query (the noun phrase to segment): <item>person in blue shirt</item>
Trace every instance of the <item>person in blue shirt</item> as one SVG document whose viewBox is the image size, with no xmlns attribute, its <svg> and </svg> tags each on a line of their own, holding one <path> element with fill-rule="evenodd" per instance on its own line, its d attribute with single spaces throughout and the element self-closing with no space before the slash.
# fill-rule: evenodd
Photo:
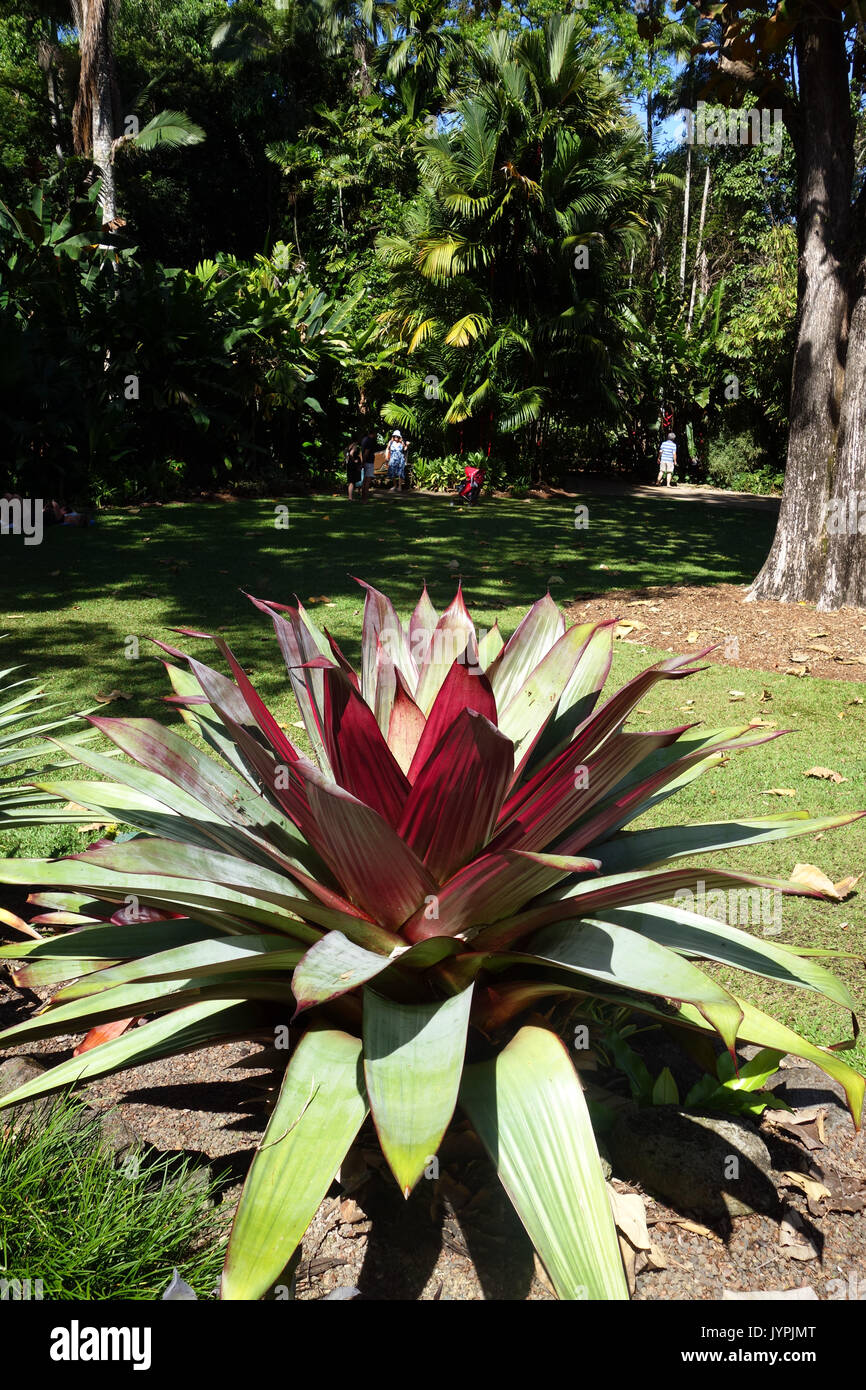
<svg viewBox="0 0 866 1390">
<path fill-rule="evenodd" d="M 669 433 L 666 440 L 660 446 L 658 459 L 659 467 L 659 472 L 656 482 L 657 486 L 664 482 L 669 485 L 673 485 L 673 474 L 675 469 L 677 453 L 676 446 L 676 438 L 674 433 Z"/>
</svg>

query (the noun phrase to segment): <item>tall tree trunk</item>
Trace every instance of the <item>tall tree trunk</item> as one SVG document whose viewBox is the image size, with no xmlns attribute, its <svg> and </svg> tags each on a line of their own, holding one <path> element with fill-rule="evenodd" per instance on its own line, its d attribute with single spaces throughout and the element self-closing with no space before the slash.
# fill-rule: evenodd
<svg viewBox="0 0 866 1390">
<path fill-rule="evenodd" d="M 844 385 L 836 444 L 835 468 L 832 480 L 832 497 L 828 500 L 826 519 L 826 557 L 818 600 L 818 608 L 830 611 L 845 606 L 866 607 L 866 448 L 866 292 L 866 260 L 864 256 L 852 286 L 853 310 L 850 316 Z"/>
<path fill-rule="evenodd" d="M 749 598 L 823 602 L 827 607 L 837 605 L 839 589 L 850 590 L 851 537 L 839 537 L 840 545 L 832 548 L 836 568 L 825 592 L 825 576 L 831 551 L 827 528 L 829 505 L 840 487 L 851 486 L 847 475 L 862 456 L 862 427 L 856 419 L 855 381 L 863 369 L 864 306 L 858 303 L 851 385 L 843 400 L 849 305 L 845 264 L 850 224 L 854 158 L 845 34 L 838 16 L 812 8 L 800 22 L 795 39 L 800 85 L 798 243 L 798 308 L 785 485 L 775 537 L 768 558 L 749 591 Z M 846 447 L 844 470 L 836 465 L 843 402 Z"/>
<path fill-rule="evenodd" d="M 682 241 L 680 267 L 680 289 L 681 297 L 684 293 L 685 283 L 689 219 L 692 149 L 691 143 L 688 147 L 687 158 L 684 197 Z"/>
<path fill-rule="evenodd" d="M 56 78 L 55 62 L 59 52 L 56 23 L 49 17 L 45 21 L 46 31 L 39 40 L 37 60 L 45 75 L 49 114 L 49 118 L 55 142 L 55 152 L 60 163 L 64 161 L 65 155 L 61 133 L 62 104 Z"/>
<path fill-rule="evenodd" d="M 76 151 L 90 157 L 102 180 L 100 197 L 104 224 L 114 221 L 117 215 L 112 148 L 116 124 L 116 91 L 111 40 L 115 0 L 71 0 L 73 19 L 79 35 L 80 62 L 79 91 L 73 115 L 73 132 Z"/>
<path fill-rule="evenodd" d="M 693 273 L 687 322 L 687 336 L 690 332 L 693 318 L 699 265 L 702 261 L 703 251 L 703 239 L 710 182 L 710 166 L 708 161 L 706 168 L 699 223 Z"/>
</svg>

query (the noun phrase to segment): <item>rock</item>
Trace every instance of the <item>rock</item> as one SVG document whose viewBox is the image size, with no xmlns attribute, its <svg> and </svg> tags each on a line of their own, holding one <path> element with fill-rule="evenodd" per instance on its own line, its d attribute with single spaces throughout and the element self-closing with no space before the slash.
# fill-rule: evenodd
<svg viewBox="0 0 866 1390">
<path fill-rule="evenodd" d="M 0 1097 L 6 1096 L 22 1085 L 40 1075 L 45 1069 L 42 1064 L 27 1056 L 15 1056 L 0 1063 Z"/>
<path fill-rule="evenodd" d="M 16 1056 L 0 1062 L 0 1098 L 10 1094 L 19 1087 L 41 1075 L 47 1069 L 35 1059 L 27 1056 Z M 55 1097 L 40 1097 L 33 1100 L 22 1102 L 6 1110 L 3 1115 L 4 1121 L 19 1124 L 28 1118 L 45 1116 L 50 1110 Z"/>
<path fill-rule="evenodd" d="M 631 1107 L 620 1110 L 606 1140 L 616 1176 L 639 1182 L 642 1187 L 680 1209 L 711 1219 L 762 1212 L 776 1213 L 779 1206 L 770 1154 L 752 1124 L 740 1119 L 683 1112 L 671 1107 Z"/>
<path fill-rule="evenodd" d="M 123 1162 L 132 1151 L 142 1146 L 142 1140 L 127 1123 L 116 1108 L 99 1115 L 100 1145 L 104 1152 L 113 1156 L 118 1163 Z"/>
<path fill-rule="evenodd" d="M 75 1131 L 88 1129 L 97 1118 L 100 1132 L 100 1147 L 119 1162 L 142 1142 L 116 1109 L 98 1115 L 86 1103 L 72 1124 Z M 8 1095 L 20 1086 L 44 1074 L 47 1069 L 40 1061 L 28 1056 L 16 1056 L 0 1062 L 0 1097 Z M 43 1119 L 58 1101 L 58 1094 L 52 1093 L 13 1107 L 7 1114 L 11 1117 L 37 1116 Z"/>
</svg>

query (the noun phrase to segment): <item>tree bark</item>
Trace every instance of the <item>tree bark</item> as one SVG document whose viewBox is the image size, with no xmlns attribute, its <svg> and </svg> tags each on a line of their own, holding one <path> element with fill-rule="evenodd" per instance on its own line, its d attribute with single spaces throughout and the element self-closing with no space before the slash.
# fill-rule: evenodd
<svg viewBox="0 0 866 1390">
<path fill-rule="evenodd" d="M 690 334 L 694 310 L 698 270 L 703 253 L 703 237 L 710 182 L 710 166 L 708 161 L 706 168 L 699 223 L 698 232 L 687 322 L 686 334 Z"/>
<path fill-rule="evenodd" d="M 680 295 L 684 294 L 686 270 L 687 248 L 689 220 L 692 149 L 691 143 L 688 147 L 685 181 L 682 240 L 680 266 Z"/>
<path fill-rule="evenodd" d="M 866 411 L 863 406 L 866 398 L 866 264 L 865 256 L 855 277 L 851 293 L 854 305 L 850 318 L 844 383 L 838 431 L 833 486 L 826 517 L 826 557 L 817 607 L 830 612 L 843 606 L 866 607 Z"/>
<path fill-rule="evenodd" d="M 71 8 L 79 39 L 80 59 L 79 89 L 73 116 L 73 131 L 76 151 L 90 157 L 102 180 L 100 196 L 104 224 L 114 221 L 117 215 L 112 147 L 115 134 L 117 97 L 111 40 L 115 0 L 72 0 Z"/>
<path fill-rule="evenodd" d="M 113 67 L 109 33 L 110 7 L 105 5 L 105 18 L 99 34 L 97 64 L 93 108 L 92 158 L 102 180 L 100 195 L 103 223 L 113 222 L 117 216 L 116 196 L 112 146 L 115 134 L 113 87 Z"/>
<path fill-rule="evenodd" d="M 795 40 L 800 83 L 800 122 L 797 134 L 799 174 L 798 242 L 798 308 L 785 485 L 775 537 L 765 564 L 750 589 L 748 598 L 822 602 L 825 607 L 837 606 L 840 591 L 851 592 L 850 566 L 854 547 L 846 559 L 835 545 L 834 575 L 827 574 L 830 551 L 826 520 L 838 488 L 851 484 L 847 476 L 862 454 L 862 427 L 856 419 L 855 378 L 862 364 L 863 343 L 856 347 L 851 362 L 854 375 L 843 399 L 849 308 L 848 277 L 846 273 L 854 165 L 845 33 L 838 15 L 812 8 L 799 24 Z M 845 418 L 846 467 L 838 467 L 839 430 Z M 854 332 L 862 338 L 866 307 L 858 304 Z"/>
</svg>

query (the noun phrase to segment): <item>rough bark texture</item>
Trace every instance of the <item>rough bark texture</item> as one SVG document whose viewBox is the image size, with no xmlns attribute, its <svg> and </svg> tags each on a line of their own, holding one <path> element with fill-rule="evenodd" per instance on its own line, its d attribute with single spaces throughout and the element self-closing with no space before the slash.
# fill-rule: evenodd
<svg viewBox="0 0 866 1390">
<path fill-rule="evenodd" d="M 692 148 L 691 143 L 688 147 L 685 180 L 683 215 L 683 223 L 680 266 L 680 294 L 684 293 L 685 284 L 689 219 L 689 211 L 691 176 Z"/>
<path fill-rule="evenodd" d="M 695 262 L 692 280 L 686 332 L 688 336 L 691 330 L 695 304 L 696 290 L 699 268 L 705 262 L 706 258 L 703 248 L 703 239 L 710 182 L 710 167 L 709 162 L 706 167 L 695 255 Z M 702 293 L 703 291 L 703 277 L 702 279 Z"/>
<path fill-rule="evenodd" d="M 116 0 L 72 0 L 73 19 L 79 35 L 80 63 L 79 89 L 73 116 L 73 132 L 76 152 L 90 156 L 102 180 L 101 199 L 104 223 L 117 219 L 112 148 L 117 122 L 117 99 L 111 39 Z"/>
<path fill-rule="evenodd" d="M 865 261 L 855 279 L 852 297 L 856 296 L 849 328 L 844 389 L 838 430 L 832 503 L 828 516 L 826 558 L 818 601 L 819 609 L 833 610 L 846 605 L 866 607 L 866 295 L 862 292 L 866 279 Z"/>
<path fill-rule="evenodd" d="M 776 535 L 768 557 L 748 597 L 816 601 L 823 600 L 828 559 L 827 509 L 839 480 L 837 451 L 845 374 L 849 305 L 847 260 L 853 174 L 853 133 L 849 108 L 848 66 L 843 27 L 836 16 L 813 9 L 798 25 L 796 46 L 800 83 L 800 125 L 797 135 L 799 175 L 797 339 L 793 369 L 786 478 Z"/>
</svg>

